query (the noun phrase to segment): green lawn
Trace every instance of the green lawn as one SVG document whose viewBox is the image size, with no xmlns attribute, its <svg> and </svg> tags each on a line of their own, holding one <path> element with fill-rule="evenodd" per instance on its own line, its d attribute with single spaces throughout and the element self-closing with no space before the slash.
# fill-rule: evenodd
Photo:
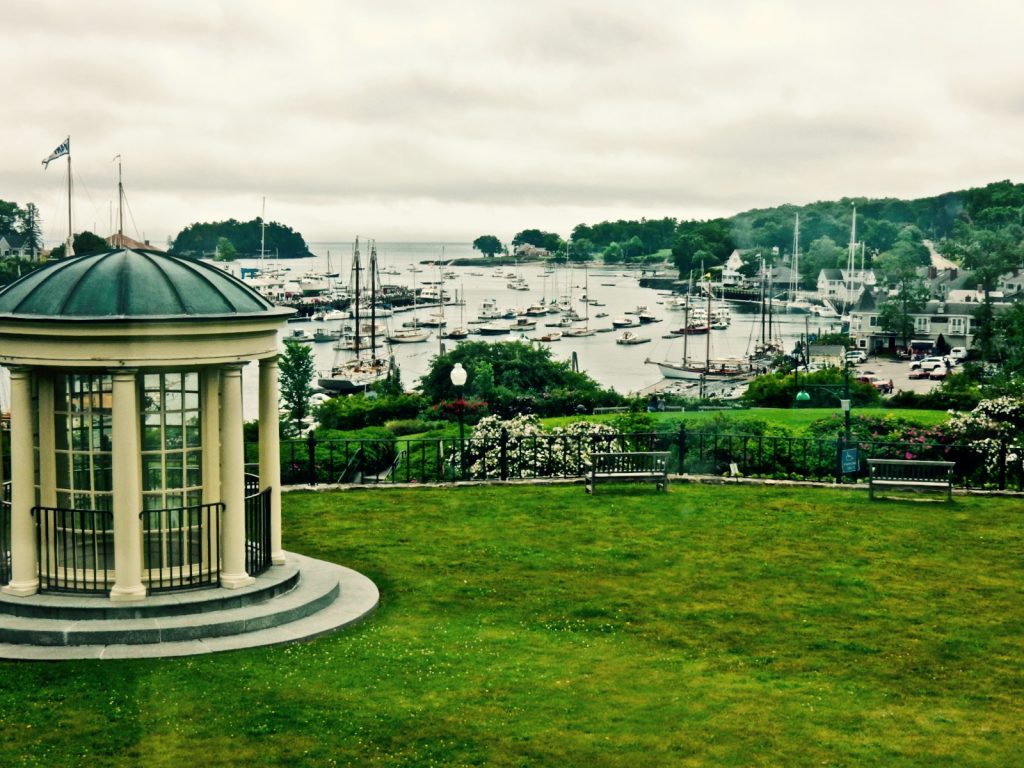
<svg viewBox="0 0 1024 768">
<path fill-rule="evenodd" d="M 183 765 L 624 766 L 1007 766 L 1019 761 L 1024 745 L 1024 533 L 1019 499 L 958 497 L 954 503 L 868 502 L 866 493 L 825 489 L 679 485 L 660 495 L 650 488 L 601 487 L 591 498 L 578 486 L 511 486 L 286 494 L 286 548 L 352 566 L 373 578 L 383 592 L 380 609 L 360 626 L 307 644 L 186 659 L 124 662 L 0 663 L 0 765 Z"/>
<path fill-rule="evenodd" d="M 843 416 L 840 408 L 751 408 L 721 411 L 700 411 L 670 412 L 651 414 L 659 424 L 676 424 L 681 421 L 689 425 L 698 425 L 709 420 L 725 418 L 743 421 L 752 419 L 761 420 L 769 424 L 785 427 L 796 432 L 802 431 L 819 419 L 830 418 L 834 415 Z M 854 407 L 852 416 L 890 417 L 905 419 L 913 423 L 926 427 L 944 422 L 950 417 L 946 411 L 888 408 L 881 407 L 861 408 Z M 547 426 L 563 426 L 578 419 L 568 416 L 543 420 Z M 611 422 L 617 418 L 618 414 L 603 414 L 589 419 Z"/>
</svg>

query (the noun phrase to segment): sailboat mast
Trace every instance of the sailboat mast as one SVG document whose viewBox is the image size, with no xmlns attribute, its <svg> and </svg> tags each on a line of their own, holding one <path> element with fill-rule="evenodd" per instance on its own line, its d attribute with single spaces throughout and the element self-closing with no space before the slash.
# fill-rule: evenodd
<svg viewBox="0 0 1024 768">
<path fill-rule="evenodd" d="M 260 250 L 261 270 L 262 268 L 262 262 L 265 256 L 265 195 L 262 199 L 261 218 L 261 245 Z M 358 242 L 356 246 L 358 249 Z"/>
<path fill-rule="evenodd" d="M 688 365 L 688 341 L 690 328 L 689 327 L 690 299 L 692 298 L 692 294 L 688 292 L 687 301 L 684 311 L 683 340 L 684 338 L 683 353 L 683 359 L 682 363 L 684 368 Z"/>
<path fill-rule="evenodd" d="M 359 239 L 357 235 L 354 245 L 353 263 L 354 279 L 354 309 L 353 313 L 354 321 L 354 340 L 353 347 L 357 361 L 360 353 L 360 274 L 361 268 L 359 246 Z"/>
<path fill-rule="evenodd" d="M 711 320 L 712 308 L 712 291 L 709 282 L 706 286 L 707 292 L 707 312 L 705 322 L 707 326 L 706 337 L 705 374 L 710 371 Z"/>
<path fill-rule="evenodd" d="M 795 218 L 793 256 L 792 268 L 793 274 L 791 280 L 792 286 L 790 300 L 795 301 L 798 295 L 800 277 L 799 268 L 799 213 L 797 213 Z"/>
<path fill-rule="evenodd" d="M 589 331 L 589 308 L 590 304 L 589 285 L 589 278 L 588 265 L 584 261 L 585 283 L 584 289 L 586 301 L 585 302 L 585 329 Z"/>
<path fill-rule="evenodd" d="M 377 268 L 377 255 L 375 241 L 371 240 L 370 263 L 371 297 L 371 359 L 376 359 L 376 306 Z"/>
<path fill-rule="evenodd" d="M 761 287 L 760 304 L 761 336 L 762 346 L 766 342 L 765 327 L 765 301 L 766 285 L 765 262 L 762 255 L 760 260 L 761 278 Z"/>
<path fill-rule="evenodd" d="M 445 246 L 442 244 L 441 262 L 438 266 L 439 286 L 439 292 L 438 297 L 439 305 L 438 324 L 437 329 L 439 344 L 439 354 L 444 355 L 444 348 L 443 339 L 446 326 L 444 306 L 445 308 L 444 274 L 442 266 L 445 258 Z"/>
<path fill-rule="evenodd" d="M 123 212 L 124 194 L 122 178 L 122 171 L 121 156 L 117 154 L 118 166 L 118 202 L 119 206 L 118 221 L 118 237 L 117 244 L 119 248 L 124 248 L 123 221 Z"/>
<path fill-rule="evenodd" d="M 844 309 L 852 303 L 852 295 L 853 274 L 856 263 L 856 206 L 854 203 L 852 210 L 851 232 L 848 255 L 847 278 L 847 286 Z"/>
</svg>

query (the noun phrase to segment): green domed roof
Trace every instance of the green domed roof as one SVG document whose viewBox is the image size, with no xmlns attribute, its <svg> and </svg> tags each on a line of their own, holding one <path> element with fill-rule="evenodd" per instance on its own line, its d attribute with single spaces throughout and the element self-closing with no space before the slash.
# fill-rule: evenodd
<svg viewBox="0 0 1024 768">
<path fill-rule="evenodd" d="M 31 272 L 0 292 L 0 316 L 81 319 L 111 319 L 122 318 L 164 320 L 203 316 L 249 316 L 267 313 L 286 314 L 292 311 L 277 307 L 241 281 L 220 269 L 202 262 L 145 250 L 119 249 L 58 261 Z"/>
</svg>

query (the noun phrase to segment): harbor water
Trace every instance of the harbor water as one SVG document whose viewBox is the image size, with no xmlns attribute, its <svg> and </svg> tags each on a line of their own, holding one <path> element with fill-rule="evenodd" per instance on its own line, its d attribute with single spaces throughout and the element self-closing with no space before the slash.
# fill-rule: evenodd
<svg viewBox="0 0 1024 768">
<path fill-rule="evenodd" d="M 444 291 L 451 297 L 443 312 L 449 327 L 463 325 L 474 331 L 482 302 L 492 299 L 499 308 L 523 312 L 531 305 L 558 299 L 563 305 L 570 304 L 596 333 L 592 336 L 565 338 L 545 344 L 557 360 L 570 361 L 575 351 L 579 368 L 604 387 L 610 387 L 623 394 L 636 394 L 654 387 L 663 380 L 658 367 L 644 360 L 681 362 L 685 345 L 682 337 L 662 338 L 684 325 L 684 311 L 665 308 L 669 292 L 639 286 L 642 271 L 621 265 L 590 264 L 587 268 L 552 267 L 535 261 L 515 266 L 429 266 L 424 262 L 480 257 L 470 244 L 377 243 L 380 283 L 411 288 L 442 282 Z M 761 337 L 763 323 L 759 305 L 729 303 L 731 322 L 728 328 L 687 337 L 687 358 L 700 364 L 706 358 L 742 358 L 751 352 Z M 310 243 L 312 258 L 262 262 L 262 267 L 288 268 L 283 280 L 296 280 L 306 273 L 338 272 L 341 283 L 349 285 L 353 244 L 344 242 Z M 427 342 L 394 345 L 393 351 L 405 389 L 414 389 L 442 347 L 448 350 L 460 342 L 440 339 L 435 328 Z M 771 336 L 789 352 L 803 334 L 835 331 L 837 322 L 804 315 L 773 315 Z M 637 335 L 651 341 L 634 345 L 616 344 L 620 330 L 612 330 L 612 320 L 623 317 L 635 318 L 642 307 L 661 321 L 630 328 Z M 536 318 L 537 328 L 492 336 L 471 335 L 469 339 L 487 341 L 536 340 L 558 316 L 546 315 Z M 325 372 L 351 352 L 333 350 L 333 342 L 311 343 L 318 373 Z M 250 364 L 244 374 L 246 419 L 256 418 L 257 370 Z M 291 323 L 281 337 L 300 327 L 310 336 L 317 327 L 336 331 L 344 321 Z M 406 309 L 379 321 L 394 329 L 413 319 L 414 313 Z M 237 277 L 243 268 L 261 267 L 260 260 L 234 261 L 229 268 Z M 438 312 L 437 306 L 419 307 L 415 314 L 422 320 Z M 529 290 L 515 290 L 507 286 L 512 278 L 520 276 Z M 367 266 L 368 248 L 362 244 L 362 265 Z M 662 269 L 662 276 L 672 276 L 673 272 Z"/>
</svg>

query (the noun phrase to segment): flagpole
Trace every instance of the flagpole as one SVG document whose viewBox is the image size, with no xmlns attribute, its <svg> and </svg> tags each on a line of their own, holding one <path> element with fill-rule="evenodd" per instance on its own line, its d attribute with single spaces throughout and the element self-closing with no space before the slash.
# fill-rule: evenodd
<svg viewBox="0 0 1024 768">
<path fill-rule="evenodd" d="M 67 140 L 68 144 L 67 160 L 68 184 L 68 236 L 66 246 L 65 257 L 74 256 L 73 243 L 72 214 L 72 175 L 70 145 L 70 135 Z"/>
</svg>

